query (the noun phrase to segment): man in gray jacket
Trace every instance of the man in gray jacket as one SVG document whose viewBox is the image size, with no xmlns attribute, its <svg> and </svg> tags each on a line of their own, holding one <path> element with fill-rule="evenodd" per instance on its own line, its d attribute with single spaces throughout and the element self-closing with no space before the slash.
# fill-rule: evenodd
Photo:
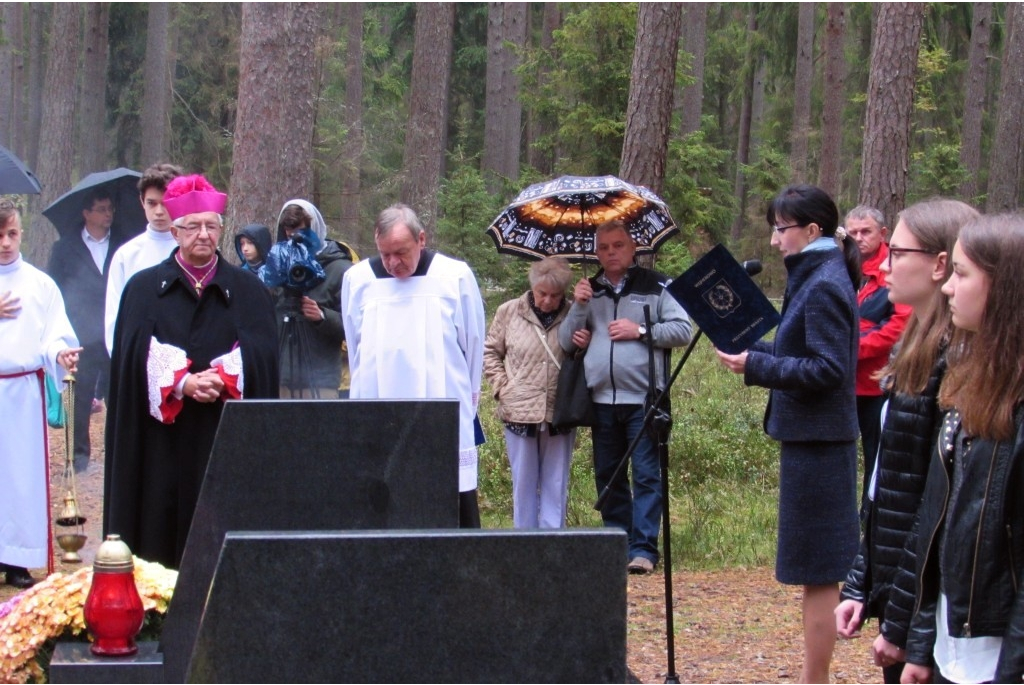
<svg viewBox="0 0 1024 685">
<path fill-rule="evenodd" d="M 632 493 L 623 468 L 613 482 L 612 475 L 633 439 L 643 429 L 644 407 L 650 388 L 648 343 L 654 347 L 655 386 L 665 386 L 672 347 L 687 345 L 693 329 L 685 311 L 665 289 L 669 279 L 659 273 L 632 264 L 636 246 L 624 223 L 615 220 L 597 227 L 596 250 L 602 269 L 593 278 L 580 280 L 574 288 L 574 303 L 559 330 L 559 344 L 568 351 L 586 347 L 585 374 L 595 405 L 596 423 L 592 430 L 596 487 L 599 494 L 608 486 L 610 492 L 601 512 L 605 525 L 623 528 L 629 536 L 629 572 L 650 573 L 659 559 L 658 540 L 662 511 L 660 466 L 656 443 L 646 430 L 632 456 Z M 649 331 L 645 325 L 644 305 L 650 306 L 652 324 Z"/>
</svg>

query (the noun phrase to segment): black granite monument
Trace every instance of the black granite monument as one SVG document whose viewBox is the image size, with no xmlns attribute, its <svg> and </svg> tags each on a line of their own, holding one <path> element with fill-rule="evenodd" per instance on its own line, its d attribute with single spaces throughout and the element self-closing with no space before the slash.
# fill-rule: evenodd
<svg viewBox="0 0 1024 685">
<path fill-rule="evenodd" d="M 458 402 L 453 400 L 385 401 L 252 400 L 226 403 L 218 429 L 160 643 L 164 671 L 161 677 L 145 676 L 156 682 L 182 682 L 225 534 L 229 531 L 312 531 L 368 529 L 433 529 L 458 527 Z M 53 682 L 84 682 L 85 670 L 67 671 L 59 653 L 50 664 Z M 101 682 L 114 682 L 118 677 L 92 669 Z"/>
<path fill-rule="evenodd" d="M 289 401 L 228 402 L 221 420 L 158 651 L 144 644 L 134 660 L 99 660 L 72 644 L 59 644 L 51 663 L 51 682 L 63 682 L 625 682 L 626 535 L 619 530 L 458 531 L 458 404 L 454 401 Z"/>
<path fill-rule="evenodd" d="M 195 642 L 187 682 L 433 682 L 437 683 L 626 682 L 626 586 L 623 565 L 627 544 L 624 532 L 614 529 L 540 531 L 483 530 L 394 531 L 318 533 L 228 533 Z M 278 580 L 288 577 L 286 588 Z"/>
</svg>

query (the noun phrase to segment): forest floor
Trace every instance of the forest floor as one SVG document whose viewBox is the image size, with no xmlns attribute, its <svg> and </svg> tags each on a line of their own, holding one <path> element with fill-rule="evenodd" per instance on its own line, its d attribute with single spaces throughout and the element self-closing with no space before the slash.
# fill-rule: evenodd
<svg viewBox="0 0 1024 685">
<path fill-rule="evenodd" d="M 672 582 L 675 632 L 675 673 L 681 683 L 796 683 L 799 679 L 802 650 L 800 588 L 776 583 L 771 567 L 698 571 L 674 571 Z M 640 683 L 665 683 L 668 670 L 665 617 L 665 579 L 662 566 L 648 576 L 628 575 L 627 620 L 627 663 L 633 677 Z M 78 506 L 87 520 L 84 526 L 88 539 L 81 553 L 84 564 L 91 564 L 101 540 L 103 473 L 102 431 L 106 413 L 93 414 L 91 426 L 94 460 L 88 471 L 77 478 Z M 881 682 L 881 672 L 870 663 L 868 630 L 862 638 L 838 642 L 832 664 L 833 683 L 862 683 Z M 53 513 L 55 518 L 63 506 L 64 431 L 50 430 Z M 72 573 L 82 565 L 60 562 L 61 550 L 55 546 L 55 570 Z M 0 603 L 14 594 L 14 588 L 0 584 Z M 32 575 L 42 579 L 45 571 L 35 568 Z"/>
</svg>

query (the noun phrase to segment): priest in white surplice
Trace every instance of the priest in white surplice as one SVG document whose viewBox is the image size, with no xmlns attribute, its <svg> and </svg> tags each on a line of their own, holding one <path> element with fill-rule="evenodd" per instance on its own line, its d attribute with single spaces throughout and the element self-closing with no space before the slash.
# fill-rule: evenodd
<svg viewBox="0 0 1024 685">
<path fill-rule="evenodd" d="M 49 475 L 44 382 L 43 373 L 47 370 L 60 384 L 66 371 L 75 372 L 81 349 L 65 311 L 63 299 L 55 282 L 42 271 L 23 261 L 20 254 L 22 232 L 20 216 L 10 200 L 0 200 L 0 413 L 7 428 L 0 442 L 0 567 L 9 586 L 28 587 L 34 582 L 27 568 L 51 567 L 52 560 L 49 518 L 48 479 Z"/>
<path fill-rule="evenodd" d="M 375 241 L 380 255 L 360 262 L 346 272 L 342 288 L 341 309 L 351 365 L 351 399 L 457 399 L 460 403 L 459 475 L 461 527 L 480 527 L 477 499 L 477 453 L 474 424 L 480 391 L 485 320 L 483 304 L 476 280 L 467 264 L 425 248 L 426 235 L 414 211 L 400 203 L 382 211 L 375 224 Z"/>
</svg>

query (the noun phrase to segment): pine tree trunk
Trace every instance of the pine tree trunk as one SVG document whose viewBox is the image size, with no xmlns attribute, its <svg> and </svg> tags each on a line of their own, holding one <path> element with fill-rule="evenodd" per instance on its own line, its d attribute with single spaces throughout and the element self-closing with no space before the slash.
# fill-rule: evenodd
<svg viewBox="0 0 1024 685">
<path fill-rule="evenodd" d="M 175 66 L 175 60 L 170 51 L 171 3 L 153 2 L 148 5 L 146 54 L 144 65 L 144 82 L 143 109 L 141 119 L 142 138 L 141 143 L 141 166 L 145 167 L 166 160 L 169 153 L 169 139 L 171 108 L 171 75 Z"/>
<path fill-rule="evenodd" d="M 39 146 L 42 116 L 42 98 L 45 76 L 45 59 L 44 55 L 45 39 L 45 31 L 44 26 L 48 25 L 50 4 L 35 2 L 30 4 L 30 31 L 27 39 L 29 58 L 27 94 L 28 98 L 26 138 L 26 162 L 31 169 L 38 170 L 39 156 Z"/>
<path fill-rule="evenodd" d="M 926 4 L 882 3 L 878 7 L 873 34 L 866 111 L 862 169 L 858 203 L 877 207 L 890 223 L 905 205 L 909 160 L 910 134 L 917 60 Z"/>
<path fill-rule="evenodd" d="M 798 24 L 794 90 L 794 107 L 790 162 L 793 182 L 805 182 L 808 177 L 807 161 L 814 72 L 813 63 L 815 17 L 815 2 L 804 2 L 798 4 Z"/>
<path fill-rule="evenodd" d="M 43 102 L 38 165 L 36 171 L 43 190 L 32 213 L 31 226 L 31 239 L 26 255 L 29 262 L 42 268 L 46 265 L 51 247 L 58 235 L 49 221 L 41 216 L 41 211 L 70 188 L 74 149 L 68 142 L 74 140 L 75 118 L 75 101 L 67 95 L 76 93 L 76 78 L 80 55 L 81 33 L 81 6 L 73 3 L 57 3 L 53 5 L 47 52 L 48 60 L 42 97 Z"/>
<path fill-rule="evenodd" d="M 340 217 L 342 234 L 353 238 L 362 251 L 368 250 L 373 244 L 372 226 L 362 221 L 360 199 L 362 158 L 364 142 L 362 125 L 363 111 L 363 38 L 364 5 L 360 2 L 352 2 L 345 6 L 345 20 L 348 34 L 346 63 L 345 112 L 347 134 L 343 143 Z"/>
<path fill-rule="evenodd" d="M 109 3 L 83 3 L 84 20 L 84 31 L 79 115 L 78 148 L 78 176 L 83 178 L 86 174 L 106 169 L 106 138 L 105 129 L 107 68 L 109 47 Z"/>
<path fill-rule="evenodd" d="M 22 3 L 9 3 L 12 9 L 8 25 L 10 29 L 10 37 L 15 49 L 12 68 L 12 83 L 11 110 L 15 115 L 11 123 L 10 138 L 11 149 L 23 159 L 26 152 L 25 127 L 25 94 L 26 78 L 24 42 L 24 16 Z"/>
<path fill-rule="evenodd" d="M 756 59 L 750 42 L 748 44 L 744 67 L 746 76 L 741 105 L 737 146 L 734 197 L 739 201 L 739 209 L 731 229 L 730 236 L 734 243 L 740 240 L 745 221 L 746 201 L 746 188 L 744 166 L 749 162 L 750 139 Z M 757 22 L 756 5 L 748 9 L 747 32 L 751 37 L 757 30 Z"/>
<path fill-rule="evenodd" d="M 660 193 L 664 185 L 668 143 L 671 120 L 679 39 L 682 25 L 682 13 L 679 3 L 639 3 L 637 30 L 631 72 L 631 78 L 623 146 L 619 172 L 621 178 L 631 183 L 647 186 L 656 193 Z"/>
<path fill-rule="evenodd" d="M 1002 61 L 997 120 L 990 163 L 986 209 L 988 213 L 1015 211 L 1020 207 L 1020 193 L 1024 162 L 1024 108 L 1024 3 L 1007 3 L 1007 31 Z"/>
<path fill-rule="evenodd" d="M 973 10 L 971 35 L 967 69 L 964 86 L 964 112 L 961 131 L 960 162 L 967 173 L 963 182 L 959 188 L 959 194 L 964 201 L 974 202 L 979 194 L 978 177 L 981 167 L 981 154 L 982 128 L 986 96 L 986 86 L 988 78 L 988 53 L 991 36 L 991 21 L 993 4 L 989 2 L 976 2 L 972 4 Z"/>
<path fill-rule="evenodd" d="M 251 221 L 274 225 L 281 204 L 289 198 L 310 198 L 313 180 L 312 158 L 315 109 L 315 41 L 295 38 L 316 36 L 319 10 L 317 3 L 243 3 L 240 45 L 239 83 L 228 211 L 228 227 L 221 239 L 222 253 L 235 256 L 233 232 Z"/>
<path fill-rule="evenodd" d="M 496 193 L 501 187 L 501 179 L 517 181 L 519 173 L 522 120 L 522 106 L 519 94 L 519 79 L 515 72 L 520 60 L 511 46 L 521 47 L 525 45 L 528 33 L 527 3 L 518 2 L 489 2 L 488 15 L 484 145 L 481 164 L 491 191 Z"/>
<path fill-rule="evenodd" d="M 682 41 L 683 50 L 690 54 L 692 59 L 690 74 L 695 82 L 683 88 L 681 100 L 681 120 L 680 133 L 684 135 L 700 130 L 703 102 L 705 58 L 707 41 L 707 19 L 708 3 L 684 3 L 683 10 Z"/>
<path fill-rule="evenodd" d="M 846 102 L 845 89 L 846 66 L 844 45 L 845 41 L 845 8 L 843 3 L 827 3 L 827 20 L 825 38 L 824 97 L 822 117 L 822 143 L 820 155 L 818 185 L 833 198 L 838 197 L 841 183 L 842 123 L 842 114 Z"/>
<path fill-rule="evenodd" d="M 528 115 L 526 142 L 528 164 L 543 174 L 548 175 L 553 174 L 555 154 L 552 149 L 544 147 L 542 141 L 554 131 L 556 124 L 550 116 L 539 112 L 534 108 L 530 108 Z M 558 3 L 546 1 L 543 5 L 543 17 L 540 35 L 540 48 L 546 52 L 550 52 L 553 46 L 553 32 L 561 27 L 562 15 Z M 538 89 L 543 88 L 549 78 L 550 69 L 543 64 L 539 67 L 538 82 Z"/>
<path fill-rule="evenodd" d="M 13 80 L 15 51 L 18 45 L 15 41 L 12 33 L 12 26 L 15 2 L 3 3 L 3 23 L 0 36 L 0 142 L 13 151 L 14 147 L 11 134 L 14 120 L 19 116 L 14 109 L 13 97 L 14 93 Z"/>
<path fill-rule="evenodd" d="M 454 3 L 421 3 L 416 6 L 415 32 L 409 102 L 409 119 L 406 131 L 403 159 L 402 201 L 416 211 L 428 235 L 432 239 L 437 220 L 439 187 L 444 174 L 445 153 L 447 144 L 448 98 L 451 70 L 455 13 Z"/>
</svg>

